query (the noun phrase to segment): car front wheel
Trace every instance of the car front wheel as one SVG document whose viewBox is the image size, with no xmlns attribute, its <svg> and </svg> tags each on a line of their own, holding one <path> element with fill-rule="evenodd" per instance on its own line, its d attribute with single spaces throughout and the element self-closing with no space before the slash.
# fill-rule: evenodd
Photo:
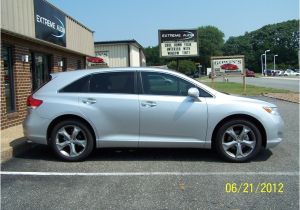
<svg viewBox="0 0 300 210">
<path fill-rule="evenodd" d="M 243 162 L 248 161 L 255 157 L 261 148 L 262 142 L 262 136 L 259 130 L 256 125 L 249 121 L 242 119 L 236 119 L 227 122 L 221 126 L 217 133 L 217 137 L 215 146 L 217 151 L 222 158 L 231 162 Z"/>
<path fill-rule="evenodd" d="M 80 121 L 74 120 L 65 120 L 58 123 L 53 129 L 51 135 L 51 139 L 50 144 L 57 156 L 63 160 L 68 161 L 80 161 L 86 158 L 92 151 L 94 147 L 94 143 L 93 136 L 91 132 L 87 126 Z"/>
</svg>

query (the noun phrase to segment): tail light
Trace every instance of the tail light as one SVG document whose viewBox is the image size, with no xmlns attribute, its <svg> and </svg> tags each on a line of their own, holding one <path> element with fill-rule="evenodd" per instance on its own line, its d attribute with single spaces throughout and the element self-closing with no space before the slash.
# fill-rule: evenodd
<svg viewBox="0 0 300 210">
<path fill-rule="evenodd" d="M 39 106 L 43 103 L 43 101 L 38 99 L 33 98 L 33 97 L 31 94 L 29 97 L 28 95 L 27 102 L 27 106 L 30 107 L 35 108 Z"/>
</svg>

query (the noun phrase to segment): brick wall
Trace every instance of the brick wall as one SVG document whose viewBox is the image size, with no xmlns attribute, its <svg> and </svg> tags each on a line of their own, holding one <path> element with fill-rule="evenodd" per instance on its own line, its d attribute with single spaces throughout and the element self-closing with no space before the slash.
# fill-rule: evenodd
<svg viewBox="0 0 300 210">
<path fill-rule="evenodd" d="M 16 106 L 16 112 L 12 113 L 7 113 L 6 108 L 5 88 L 4 83 L 4 64 L 1 57 L 1 70 L 0 74 L 1 78 L 1 130 L 10 127 L 18 125 L 22 123 L 26 115 L 26 101 L 27 97 L 31 94 L 32 88 L 32 80 L 30 63 L 22 62 L 22 55 L 30 55 L 31 52 L 37 52 L 46 54 L 50 56 L 50 69 L 51 73 L 56 72 L 62 71 L 62 67 L 58 66 L 58 62 L 62 60 L 62 58 L 66 58 L 67 62 L 67 70 L 72 70 L 77 69 L 78 62 L 81 64 L 80 68 L 85 68 L 85 57 L 60 50 L 54 48 L 49 46 L 41 45 L 37 43 L 25 40 L 1 33 L 1 43 L 10 46 L 12 50 L 13 69 Z"/>
</svg>

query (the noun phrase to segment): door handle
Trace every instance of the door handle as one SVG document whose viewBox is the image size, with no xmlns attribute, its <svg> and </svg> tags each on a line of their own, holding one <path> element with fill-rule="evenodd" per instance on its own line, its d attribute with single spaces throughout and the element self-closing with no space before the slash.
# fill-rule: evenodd
<svg viewBox="0 0 300 210">
<path fill-rule="evenodd" d="M 144 101 L 146 102 L 141 102 L 141 106 L 146 107 L 153 107 L 157 106 L 156 102 L 150 101 Z"/>
<path fill-rule="evenodd" d="M 82 102 L 85 104 L 95 104 L 96 103 L 96 99 L 92 98 L 84 98 L 86 99 L 82 99 Z"/>
</svg>

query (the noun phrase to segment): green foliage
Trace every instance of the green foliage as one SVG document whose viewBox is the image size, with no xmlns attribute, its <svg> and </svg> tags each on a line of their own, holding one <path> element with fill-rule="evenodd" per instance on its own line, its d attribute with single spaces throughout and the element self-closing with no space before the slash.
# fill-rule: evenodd
<svg viewBox="0 0 300 210">
<path fill-rule="evenodd" d="M 285 22 L 269 25 L 267 25 L 255 31 L 249 33 L 245 33 L 245 35 L 236 37 L 230 37 L 226 42 L 223 47 L 223 51 L 225 55 L 236 55 L 240 54 L 245 55 L 245 59 L 246 67 L 257 72 L 261 72 L 261 54 L 263 54 L 265 50 L 270 49 L 271 51 L 267 53 L 267 60 L 272 70 L 273 56 L 278 53 L 278 57 L 276 57 L 276 63 L 277 69 L 295 68 L 299 68 L 298 59 L 298 53 L 299 45 L 298 47 L 299 35 L 299 20 L 291 20 Z"/>
<path fill-rule="evenodd" d="M 159 51 L 159 47 L 157 46 L 153 47 L 149 47 L 145 48 L 145 54 L 148 67 L 149 66 L 155 66 L 164 65 L 166 64 L 166 60 L 162 58 L 160 58 Z"/>
<path fill-rule="evenodd" d="M 145 48 L 145 54 L 146 58 L 147 66 L 160 66 L 165 65 L 173 59 L 169 58 L 164 58 L 160 57 L 159 46 L 153 46 L 155 47 L 148 46 L 150 47 Z"/>
<path fill-rule="evenodd" d="M 178 61 L 179 63 L 179 70 L 180 72 L 185 74 L 190 75 L 194 73 L 196 69 L 196 65 L 195 62 L 188 60 L 180 60 Z M 167 64 L 167 65 L 169 69 L 172 69 L 177 70 L 177 63 L 176 61 L 172 61 Z"/>
<path fill-rule="evenodd" d="M 204 26 L 198 28 L 198 39 L 199 45 L 200 63 L 205 67 L 209 67 L 210 65 L 210 57 L 213 56 L 218 56 L 223 54 L 222 50 L 224 43 L 224 33 L 217 28 L 218 27 L 210 26 Z"/>
<path fill-rule="evenodd" d="M 243 94 L 244 90 L 243 88 L 243 84 L 239 83 L 229 82 L 215 82 L 213 85 L 211 82 L 207 82 L 199 81 L 221 92 L 232 94 L 236 94 L 238 95 Z M 260 95 L 264 93 L 288 93 L 291 91 L 286 90 L 273 88 L 256 86 L 252 85 L 247 85 L 246 91 L 246 95 Z"/>
</svg>

